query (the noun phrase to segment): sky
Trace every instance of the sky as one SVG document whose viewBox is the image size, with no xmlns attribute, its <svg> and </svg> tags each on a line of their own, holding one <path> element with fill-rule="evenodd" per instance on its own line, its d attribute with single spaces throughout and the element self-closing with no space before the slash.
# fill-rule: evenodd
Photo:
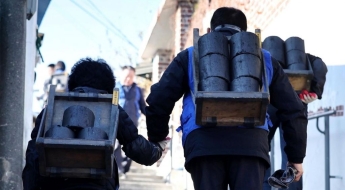
<svg viewBox="0 0 345 190">
<path fill-rule="evenodd" d="M 39 27 L 39 32 L 44 33 L 44 37 L 42 45 L 40 49 L 44 62 L 38 64 L 36 68 L 37 76 L 37 85 L 41 84 L 44 78 L 47 65 L 61 60 L 66 63 L 66 71 L 69 72 L 73 65 L 81 58 L 89 57 L 94 58 L 103 58 L 114 70 L 114 74 L 118 75 L 120 67 L 126 65 L 136 66 L 140 59 L 138 55 L 139 51 L 143 45 L 142 41 L 146 36 L 150 34 L 150 30 L 154 25 L 164 1 L 165 0 L 82 0 L 52 0 Z"/>
</svg>

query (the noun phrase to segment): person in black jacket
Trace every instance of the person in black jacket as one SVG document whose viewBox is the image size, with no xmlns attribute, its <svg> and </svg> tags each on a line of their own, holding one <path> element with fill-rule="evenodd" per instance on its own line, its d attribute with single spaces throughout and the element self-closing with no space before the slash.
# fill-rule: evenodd
<svg viewBox="0 0 345 190">
<path fill-rule="evenodd" d="M 38 152 L 35 145 L 35 141 L 42 118 L 43 110 L 37 118 L 34 128 L 31 135 L 32 140 L 29 141 L 26 153 L 26 163 L 22 174 L 24 190 L 77 190 L 113 190 L 118 189 L 119 186 L 116 161 L 113 167 L 114 177 L 112 178 L 95 179 L 79 178 L 67 178 L 49 177 L 41 176 L 39 173 L 39 165 Z M 93 60 L 89 58 L 78 60 L 78 62 L 73 66 L 68 82 L 69 91 L 81 92 L 106 93 L 112 94 L 115 84 L 115 79 L 112 70 L 104 60 Z M 157 143 L 153 143 L 146 140 L 143 136 L 139 135 L 137 128 L 122 107 L 119 106 L 119 118 L 117 138 L 127 156 L 138 163 L 145 165 L 151 165 L 159 160 L 167 143 L 165 140 Z"/>
<path fill-rule="evenodd" d="M 308 109 L 308 104 L 318 99 L 322 99 L 323 90 L 326 80 L 326 75 L 328 71 L 326 64 L 324 63 L 322 59 L 318 57 L 311 54 L 307 53 L 307 56 L 311 64 L 313 72 L 313 78 L 310 85 L 310 90 L 309 92 L 305 90 L 297 93 L 303 103 L 305 107 L 306 113 Z M 270 128 L 268 138 L 270 144 L 274 137 L 276 130 L 279 129 L 280 133 L 280 142 L 282 159 L 281 166 L 282 169 L 285 169 L 287 165 L 287 156 L 284 150 L 285 144 L 286 144 L 283 135 L 284 133 L 281 127 L 281 123 L 279 119 L 276 115 L 277 109 L 273 106 L 269 104 L 268 110 L 273 126 Z M 290 190 L 303 190 L 303 183 L 302 179 L 297 182 L 293 183 L 288 186 Z M 266 172 L 263 190 L 270 190 L 271 188 L 268 183 L 268 178 L 271 174 L 270 168 Z"/>
<path fill-rule="evenodd" d="M 211 189 L 226 190 L 229 186 L 231 190 L 261 190 L 265 171 L 270 165 L 269 154 L 269 146 L 267 138 L 268 133 L 268 129 L 251 128 L 243 127 L 207 127 L 199 126 L 197 129 L 190 131 L 188 124 L 192 123 L 196 126 L 194 118 L 190 115 L 181 118 L 181 127 L 183 135 L 188 134 L 183 142 L 185 161 L 185 168 L 190 173 L 196 190 L 207 190 Z M 169 132 L 168 122 L 175 103 L 184 95 L 183 106 L 184 110 L 193 103 L 191 99 L 189 101 L 184 97 L 191 97 L 191 89 L 189 86 L 189 74 L 191 71 L 189 67 L 190 58 L 188 49 L 179 53 L 173 60 L 165 71 L 158 83 L 152 85 L 150 94 L 147 99 L 146 116 L 148 135 L 148 139 L 153 142 L 158 142 L 164 140 Z M 272 82 L 269 86 L 270 94 L 270 103 L 278 109 L 277 116 L 281 119 L 284 132 L 284 137 L 287 143 L 285 149 L 288 156 L 289 164 L 295 167 L 298 171 L 296 179 L 297 182 L 303 173 L 302 163 L 305 156 L 306 146 L 306 133 L 307 119 L 303 105 L 299 98 L 293 90 L 289 81 L 283 70 L 277 61 L 271 57 L 273 72 Z M 216 10 L 213 15 L 211 21 L 211 32 L 219 32 L 227 36 L 247 30 L 247 24 L 246 17 L 243 12 L 237 9 L 229 7 L 221 7 Z"/>
</svg>

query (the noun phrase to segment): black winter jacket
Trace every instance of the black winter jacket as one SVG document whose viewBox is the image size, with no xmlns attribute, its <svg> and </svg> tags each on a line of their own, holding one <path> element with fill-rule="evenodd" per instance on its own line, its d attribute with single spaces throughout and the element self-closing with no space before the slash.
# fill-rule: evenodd
<svg viewBox="0 0 345 190">
<path fill-rule="evenodd" d="M 94 179 L 61 178 L 47 177 L 41 176 L 39 173 L 39 165 L 38 154 L 35 143 L 42 117 L 44 111 L 42 111 L 37 118 L 34 129 L 31 134 L 32 141 L 31 139 L 29 142 L 26 153 L 26 164 L 22 174 L 24 190 L 113 190 L 118 189 L 119 185 L 117 172 L 118 173 L 117 167 L 115 159 L 113 168 L 114 178 Z M 129 158 L 140 164 L 147 165 L 151 165 L 160 159 L 162 152 L 161 148 L 157 144 L 150 142 L 140 135 L 138 135 L 138 130 L 121 106 L 119 106 L 119 119 L 117 137 L 120 144 L 123 145 L 123 150 Z"/>
<path fill-rule="evenodd" d="M 226 127 L 207 127 L 194 130 L 187 137 L 184 147 L 184 154 L 186 161 L 185 166 L 188 171 L 188 162 L 197 156 L 216 155 L 238 155 L 255 156 L 263 159 L 269 164 L 268 132 L 261 129 L 246 128 Z M 168 135 L 169 129 L 168 124 L 170 116 L 176 102 L 186 93 L 190 91 L 188 84 L 188 51 L 184 50 L 176 56 L 166 70 L 158 83 L 154 84 L 151 88 L 151 92 L 147 99 L 148 106 L 146 108 L 146 117 L 148 133 L 148 137 L 151 141 L 156 142 L 163 140 Z M 306 148 L 306 135 L 307 119 L 304 108 L 302 103 L 293 89 L 284 71 L 276 60 L 272 57 L 273 73 L 272 82 L 269 87 L 270 93 L 270 103 L 279 109 L 277 114 L 283 124 L 284 135 L 287 145 L 285 149 L 287 153 L 289 161 L 296 163 L 302 163 L 305 156 Z"/>
<path fill-rule="evenodd" d="M 324 87 L 326 80 L 326 75 L 328 71 L 326 64 L 322 61 L 322 59 L 318 57 L 311 54 L 307 53 L 307 55 L 310 61 L 313 72 L 313 78 L 311 81 L 310 88 L 310 92 L 316 93 L 318 97 L 318 99 L 322 99 L 322 96 Z M 274 136 L 277 128 L 280 126 L 280 120 L 276 117 L 276 113 L 277 109 L 271 105 L 269 105 L 268 108 L 268 112 L 270 116 L 273 125 L 270 129 L 268 138 L 270 143 Z M 308 109 L 308 105 L 304 103 L 306 114 L 307 114 Z"/>
<path fill-rule="evenodd" d="M 307 55 L 311 63 L 311 65 L 313 72 L 313 78 L 311 82 L 311 87 L 310 91 L 316 93 L 318 97 L 318 99 L 322 99 L 322 96 L 324 87 L 326 80 L 326 75 L 328 71 L 326 64 L 322 61 L 322 59 L 316 56 L 307 53 Z"/>
</svg>

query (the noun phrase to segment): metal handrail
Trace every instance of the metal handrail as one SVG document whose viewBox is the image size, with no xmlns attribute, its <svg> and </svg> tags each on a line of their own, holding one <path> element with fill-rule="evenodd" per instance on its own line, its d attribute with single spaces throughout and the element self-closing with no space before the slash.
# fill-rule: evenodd
<svg viewBox="0 0 345 190">
<path fill-rule="evenodd" d="M 308 120 L 316 119 L 316 124 L 317 130 L 321 133 L 325 135 L 325 190 L 330 190 L 330 178 L 337 178 L 342 179 L 342 177 L 340 176 L 331 176 L 330 173 L 330 147 L 329 149 L 330 144 L 329 123 L 329 117 L 337 112 L 334 110 L 327 110 L 324 112 L 320 113 L 309 116 L 308 115 Z M 319 118 L 322 118 L 320 117 L 324 117 L 325 126 L 323 132 L 319 127 Z"/>
<path fill-rule="evenodd" d="M 331 111 L 327 111 L 311 115 L 312 116 L 308 116 L 308 120 L 309 120 L 322 117 L 327 116 L 329 116 L 334 114 L 337 112 L 334 110 L 329 110 Z"/>
</svg>

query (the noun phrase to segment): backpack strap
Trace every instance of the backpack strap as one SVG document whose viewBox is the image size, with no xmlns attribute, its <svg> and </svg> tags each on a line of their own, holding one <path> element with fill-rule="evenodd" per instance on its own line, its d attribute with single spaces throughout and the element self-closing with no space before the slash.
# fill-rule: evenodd
<svg viewBox="0 0 345 190">
<path fill-rule="evenodd" d="M 191 90 L 191 93 L 194 94 L 194 82 L 193 65 L 193 59 L 194 47 L 192 46 L 188 48 L 188 72 L 189 82 L 189 86 Z"/>
<path fill-rule="evenodd" d="M 267 92 L 269 92 L 269 85 L 271 84 L 273 76 L 273 69 L 271 56 L 269 52 L 267 50 L 263 49 L 262 50 L 264 71 L 263 74 L 262 79 L 264 82 L 264 90 Z M 267 85 L 265 84 L 268 84 L 268 87 L 266 87 Z"/>
</svg>

